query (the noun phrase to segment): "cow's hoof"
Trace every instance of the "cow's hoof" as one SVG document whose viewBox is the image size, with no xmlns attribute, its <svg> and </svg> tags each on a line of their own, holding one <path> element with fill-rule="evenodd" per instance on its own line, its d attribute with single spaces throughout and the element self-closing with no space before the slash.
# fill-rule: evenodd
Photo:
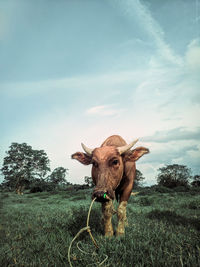
<svg viewBox="0 0 200 267">
<path fill-rule="evenodd" d="M 118 232 L 117 230 L 116 235 L 118 237 L 124 237 L 125 233 L 123 232 Z"/>
<path fill-rule="evenodd" d="M 112 237 L 113 235 L 113 231 L 109 231 L 105 233 L 105 237 Z"/>
</svg>

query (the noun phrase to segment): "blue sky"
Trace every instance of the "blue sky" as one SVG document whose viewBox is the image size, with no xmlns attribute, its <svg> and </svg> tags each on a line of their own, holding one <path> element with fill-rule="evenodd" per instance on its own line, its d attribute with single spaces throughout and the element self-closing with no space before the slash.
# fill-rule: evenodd
<svg viewBox="0 0 200 267">
<path fill-rule="evenodd" d="M 70 159 L 70 154 L 81 150 L 81 141 L 90 147 L 100 146 L 104 139 L 113 134 L 120 134 L 128 143 L 136 138 L 140 138 L 138 145 L 149 147 L 151 154 L 146 155 L 137 162 L 137 168 L 145 175 L 147 184 L 154 184 L 158 169 L 166 164 L 185 164 L 193 170 L 193 174 L 200 174 L 200 116 L 200 0 L 171 0 L 167 1 L 147 0 L 94 0 L 26 1 L 14 0 L 6 1 L 0 0 L 0 121 L 1 125 L 0 138 L 0 165 L 11 142 L 26 142 L 36 149 L 44 149 L 51 160 L 51 169 L 61 166 L 69 169 L 68 182 L 81 183 L 86 175 L 90 175 L 90 168 Z"/>
</svg>

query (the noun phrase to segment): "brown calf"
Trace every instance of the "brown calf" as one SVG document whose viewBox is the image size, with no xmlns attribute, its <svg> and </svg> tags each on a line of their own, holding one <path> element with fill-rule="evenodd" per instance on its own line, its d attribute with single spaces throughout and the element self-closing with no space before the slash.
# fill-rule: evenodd
<svg viewBox="0 0 200 267">
<path fill-rule="evenodd" d="M 126 143 L 123 138 L 117 135 L 114 135 L 107 138 L 100 147 L 93 149 L 88 148 L 82 143 L 83 150 L 87 153 L 79 152 L 72 154 L 72 159 L 76 159 L 83 164 L 86 165 L 92 164 L 92 177 L 95 187 L 91 198 L 96 198 L 96 200 L 102 203 L 102 209 L 104 225 L 105 236 L 113 236 L 113 229 L 111 220 L 114 212 L 113 200 L 115 199 L 119 200 L 119 205 L 117 210 L 118 222 L 116 233 L 118 235 L 123 235 L 126 221 L 126 210 L 127 202 L 131 194 L 134 182 L 136 168 L 135 163 L 140 157 L 149 152 L 148 148 L 141 147 L 131 150 L 132 146 L 139 140 L 134 141 L 130 144 Z"/>
</svg>

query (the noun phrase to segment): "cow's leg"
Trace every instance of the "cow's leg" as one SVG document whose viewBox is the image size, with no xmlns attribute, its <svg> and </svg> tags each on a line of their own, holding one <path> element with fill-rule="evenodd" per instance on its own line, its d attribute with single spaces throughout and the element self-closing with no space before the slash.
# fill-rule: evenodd
<svg viewBox="0 0 200 267">
<path fill-rule="evenodd" d="M 113 231 L 112 220 L 112 216 L 114 212 L 114 208 L 112 200 L 109 201 L 104 203 L 103 202 L 102 207 L 103 218 L 104 230 L 105 236 L 109 237 L 113 236 Z"/>
<path fill-rule="evenodd" d="M 126 216 L 126 212 L 127 202 L 131 194 L 131 190 L 132 191 L 135 174 L 135 163 L 130 162 L 126 162 L 124 168 L 124 173 L 126 178 L 125 182 L 122 187 L 120 194 L 120 203 L 118 207 L 117 213 L 118 219 L 118 225 L 116 233 L 117 236 L 123 235 L 125 232 L 125 226 L 129 225 L 128 224 L 128 221 Z"/>
<path fill-rule="evenodd" d="M 121 201 L 118 207 L 117 212 L 118 220 L 118 224 L 116 232 L 116 235 L 119 236 L 123 235 L 125 232 L 126 220 L 127 222 L 126 211 L 127 201 Z"/>
</svg>

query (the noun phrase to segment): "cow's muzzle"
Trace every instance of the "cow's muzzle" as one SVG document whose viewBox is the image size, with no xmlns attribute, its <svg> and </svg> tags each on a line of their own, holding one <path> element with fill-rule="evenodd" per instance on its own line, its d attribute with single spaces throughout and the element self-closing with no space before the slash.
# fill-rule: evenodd
<svg viewBox="0 0 200 267">
<path fill-rule="evenodd" d="M 114 199 L 114 192 L 112 192 L 105 190 L 98 189 L 94 189 L 92 196 L 92 199 L 96 198 L 96 201 L 101 202 L 106 202 L 112 199 Z"/>
</svg>

